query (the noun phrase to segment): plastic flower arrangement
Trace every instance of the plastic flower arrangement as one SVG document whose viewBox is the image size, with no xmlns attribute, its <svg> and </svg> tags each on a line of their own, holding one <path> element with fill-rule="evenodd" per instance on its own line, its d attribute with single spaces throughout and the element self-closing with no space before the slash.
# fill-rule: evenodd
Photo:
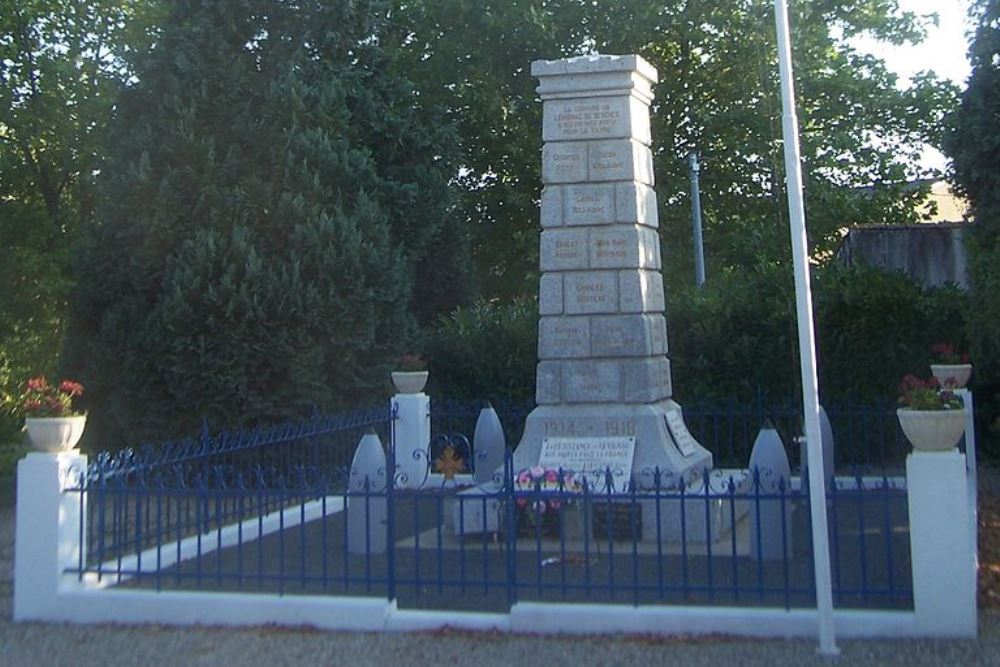
<svg viewBox="0 0 1000 667">
<path fill-rule="evenodd" d="M 21 402 L 22 408 L 26 416 L 30 418 L 46 418 L 76 416 L 84 413 L 73 408 L 73 399 L 83 394 L 83 388 L 81 384 L 70 380 L 62 380 L 58 386 L 49 384 L 43 376 L 28 379 Z"/>
<path fill-rule="evenodd" d="M 964 408 L 964 400 L 948 388 L 942 388 L 936 377 L 923 380 L 913 375 L 908 375 L 903 378 L 900 388 L 901 395 L 898 400 L 900 406 L 914 410 L 952 410 Z"/>
<path fill-rule="evenodd" d="M 577 494 L 582 493 L 582 486 L 571 471 L 550 469 L 540 466 L 536 466 L 520 472 L 515 479 L 516 490 L 524 492 L 537 492 L 540 497 L 530 497 L 530 495 L 519 495 L 516 501 L 518 508 L 526 508 L 530 502 L 534 511 L 527 513 L 529 517 L 560 509 L 566 494 Z"/>
<path fill-rule="evenodd" d="M 932 345 L 933 364 L 952 365 L 966 364 L 970 363 L 970 358 L 968 353 L 960 353 L 953 344 L 947 342 L 943 342 Z"/>
</svg>

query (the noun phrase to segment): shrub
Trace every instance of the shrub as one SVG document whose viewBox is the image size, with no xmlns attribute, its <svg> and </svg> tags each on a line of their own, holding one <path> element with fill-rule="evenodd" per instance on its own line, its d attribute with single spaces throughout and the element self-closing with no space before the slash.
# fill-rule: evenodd
<svg viewBox="0 0 1000 667">
<path fill-rule="evenodd" d="M 964 348 L 963 311 L 968 297 L 954 286 L 925 290 L 901 273 L 863 267 L 847 269 L 834 265 L 815 271 L 812 279 L 819 379 L 823 401 L 884 400 L 894 395 L 900 375 L 927 372 L 933 344 L 946 339 Z M 774 398 L 799 397 L 800 389 L 795 298 L 791 274 L 787 267 L 773 266 L 757 271 L 729 272 L 713 278 L 701 289 L 689 288 L 671 295 L 668 325 L 675 390 L 680 398 L 753 400 L 759 392 Z"/>
<path fill-rule="evenodd" d="M 967 295 L 955 287 L 924 289 L 901 273 L 863 267 L 847 269 L 832 265 L 817 274 L 815 285 L 820 381 L 824 396 L 836 399 L 878 400 L 893 395 L 901 376 L 907 374 L 925 375 L 931 362 L 933 345 L 945 340 L 965 349 L 964 312 Z"/>
<path fill-rule="evenodd" d="M 675 395 L 681 400 L 724 399 L 754 400 L 759 391 L 780 399 L 798 392 L 798 371 L 794 292 L 791 274 L 787 267 L 773 266 L 754 271 L 726 271 L 713 276 L 702 288 L 691 287 L 670 292 L 667 316 L 670 355 Z"/>
<path fill-rule="evenodd" d="M 484 399 L 526 402 L 534 400 L 538 318 L 537 303 L 534 299 L 518 299 L 510 302 L 479 301 L 469 307 L 458 309 L 448 316 L 440 319 L 428 338 L 425 355 L 430 373 L 431 391 L 445 398 L 464 400 L 479 400 Z"/>
<path fill-rule="evenodd" d="M 796 399 L 801 396 L 794 287 L 789 268 L 776 265 L 743 272 L 731 271 L 715 276 L 700 289 L 692 287 L 672 292 L 668 304 L 668 335 L 675 394 L 679 401 L 723 400 Z M 847 269 L 833 266 L 816 271 L 813 286 L 818 346 L 818 372 L 824 402 L 889 400 L 894 397 L 901 375 L 927 373 L 934 344 L 946 340 L 964 349 L 963 310 L 968 296 L 954 287 L 925 290 L 902 274 L 864 267 Z M 537 329 L 537 309 L 533 299 L 511 302 L 483 301 L 441 320 L 429 340 L 426 352 L 434 390 L 444 397 L 465 399 L 502 398 L 530 401 L 534 396 Z"/>
</svg>

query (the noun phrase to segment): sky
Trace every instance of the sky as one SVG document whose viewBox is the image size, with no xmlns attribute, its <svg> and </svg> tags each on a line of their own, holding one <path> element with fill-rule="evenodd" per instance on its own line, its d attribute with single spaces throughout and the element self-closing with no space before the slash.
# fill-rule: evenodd
<svg viewBox="0 0 1000 667">
<path fill-rule="evenodd" d="M 901 47 L 881 44 L 869 38 L 858 38 L 852 42 L 857 48 L 882 58 L 889 69 L 901 77 L 899 85 L 906 87 L 910 77 L 920 71 L 931 70 L 941 77 L 950 79 L 964 89 L 970 69 L 966 56 L 968 41 L 966 34 L 972 26 L 968 19 L 969 0 L 899 0 L 901 10 L 923 15 L 938 13 L 938 27 L 929 26 L 927 39 L 921 45 Z M 924 151 L 922 165 L 942 169 L 946 166 L 946 158 L 936 150 L 929 148 Z"/>
</svg>

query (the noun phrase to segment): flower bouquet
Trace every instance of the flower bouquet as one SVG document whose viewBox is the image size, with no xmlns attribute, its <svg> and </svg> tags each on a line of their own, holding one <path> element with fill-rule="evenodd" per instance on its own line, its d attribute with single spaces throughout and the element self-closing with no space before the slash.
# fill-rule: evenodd
<svg viewBox="0 0 1000 667">
<path fill-rule="evenodd" d="M 557 539 L 564 535 L 569 538 L 576 538 L 575 532 L 582 532 L 582 518 L 579 514 L 578 501 L 573 497 L 582 493 L 583 487 L 572 471 L 535 466 L 520 472 L 515 478 L 515 491 L 518 531 L 519 535 L 530 537 L 539 534 Z"/>
<path fill-rule="evenodd" d="M 942 388 L 938 380 L 934 378 L 923 380 L 908 374 L 902 382 L 897 414 L 902 430 L 915 449 L 923 451 L 946 451 L 954 448 L 964 433 L 966 417 L 963 398 L 949 388 Z"/>
</svg>

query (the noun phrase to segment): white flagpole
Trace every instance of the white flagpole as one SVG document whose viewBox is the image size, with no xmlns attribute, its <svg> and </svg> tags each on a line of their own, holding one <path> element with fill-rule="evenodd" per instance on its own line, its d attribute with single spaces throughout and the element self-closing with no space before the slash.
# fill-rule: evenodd
<svg viewBox="0 0 1000 667">
<path fill-rule="evenodd" d="M 821 445 L 816 354 L 803 199 L 803 191 L 797 118 L 795 110 L 787 0 L 775 0 L 775 8 L 783 117 L 784 160 L 787 177 L 788 202 L 794 271 L 802 385 L 808 456 L 809 487 L 819 634 L 819 654 L 836 656 L 839 652 L 835 642 L 826 504 L 826 486 Z"/>
</svg>

